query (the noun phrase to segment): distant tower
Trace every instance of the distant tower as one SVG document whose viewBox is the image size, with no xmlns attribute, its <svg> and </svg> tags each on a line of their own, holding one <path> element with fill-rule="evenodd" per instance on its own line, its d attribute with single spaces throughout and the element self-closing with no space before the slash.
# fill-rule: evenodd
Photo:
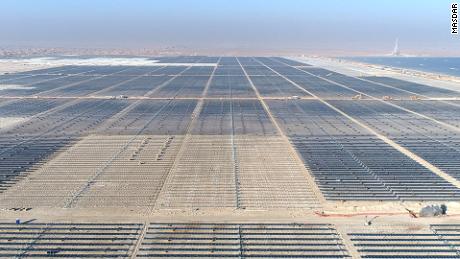
<svg viewBox="0 0 460 259">
<path fill-rule="evenodd" d="M 396 38 L 395 43 L 395 45 L 392 53 L 390 54 L 393 56 L 400 56 L 401 54 L 399 48 L 399 40 L 400 39 Z"/>
</svg>

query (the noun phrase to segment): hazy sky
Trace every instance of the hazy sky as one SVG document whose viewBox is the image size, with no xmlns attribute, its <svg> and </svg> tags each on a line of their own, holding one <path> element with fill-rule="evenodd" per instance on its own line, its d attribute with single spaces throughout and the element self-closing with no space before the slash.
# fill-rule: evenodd
<svg viewBox="0 0 460 259">
<path fill-rule="evenodd" d="M 279 50 L 284 49 L 303 50 L 307 52 L 372 52 L 379 53 L 391 51 L 395 38 L 399 37 L 401 49 L 408 52 L 439 53 L 460 53 L 460 36 L 451 36 L 450 31 L 450 0 L 316 0 L 132 0 L 0 0 L 0 45 L 131 48 L 146 47 L 184 46 L 193 49 L 256 49 Z"/>
</svg>

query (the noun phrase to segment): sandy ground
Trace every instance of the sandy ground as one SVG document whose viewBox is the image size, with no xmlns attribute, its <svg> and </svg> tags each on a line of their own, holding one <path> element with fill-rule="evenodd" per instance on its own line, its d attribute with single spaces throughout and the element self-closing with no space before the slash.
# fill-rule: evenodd
<svg viewBox="0 0 460 259">
<path fill-rule="evenodd" d="M 363 228 L 366 224 L 366 219 L 377 217 L 373 222 L 373 227 L 388 227 L 392 228 L 417 225 L 421 227 L 427 227 L 431 224 L 442 224 L 460 222 L 460 214 L 454 214 L 450 213 L 446 216 L 423 218 L 414 218 L 407 212 L 366 213 L 342 214 L 338 213 L 330 214 L 322 214 L 306 210 L 277 210 L 273 209 L 267 210 L 216 209 L 202 209 L 198 210 L 192 209 L 162 210 L 153 211 L 146 214 L 142 214 L 135 208 L 96 208 L 74 209 L 36 208 L 28 211 L 18 211 L 6 210 L 0 211 L 0 220 L 5 221 L 12 221 L 17 218 L 24 220 L 37 219 L 41 221 L 66 222 L 70 221 L 75 222 L 142 222 L 146 221 L 157 222 L 205 222 L 228 223 L 252 222 L 269 223 L 329 223 L 348 228 Z"/>
</svg>

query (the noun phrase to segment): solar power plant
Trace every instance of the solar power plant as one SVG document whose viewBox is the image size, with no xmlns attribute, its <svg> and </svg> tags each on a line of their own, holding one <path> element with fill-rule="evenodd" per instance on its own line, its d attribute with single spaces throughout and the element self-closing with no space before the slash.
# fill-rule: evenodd
<svg viewBox="0 0 460 259">
<path fill-rule="evenodd" d="M 146 58 L 154 65 L 68 65 L 0 75 L 0 258 L 53 257 L 86 258 L 157 258 L 162 257 L 195 258 L 460 258 L 460 227 L 457 223 L 460 207 L 460 92 L 427 84 L 412 82 L 386 75 L 359 76 L 283 57 L 233 57 L 178 56 Z M 448 204 L 448 216 L 429 219 L 414 218 L 422 206 L 439 203 Z"/>
</svg>

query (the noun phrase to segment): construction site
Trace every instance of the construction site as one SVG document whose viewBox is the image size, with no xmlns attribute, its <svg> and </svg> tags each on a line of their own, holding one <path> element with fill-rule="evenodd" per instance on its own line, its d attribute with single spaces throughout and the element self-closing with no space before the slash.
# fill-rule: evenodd
<svg viewBox="0 0 460 259">
<path fill-rule="evenodd" d="M 10 59 L 0 61 L 0 258 L 158 258 L 162 257 L 185 258 L 460 258 L 460 85 L 454 81 L 403 74 L 349 62 L 317 58 L 177 56 L 171 57 L 100 59 L 93 57 L 79 57 L 19 60 Z M 443 208 L 441 213 L 425 216 L 420 212 L 427 208 Z"/>
</svg>

